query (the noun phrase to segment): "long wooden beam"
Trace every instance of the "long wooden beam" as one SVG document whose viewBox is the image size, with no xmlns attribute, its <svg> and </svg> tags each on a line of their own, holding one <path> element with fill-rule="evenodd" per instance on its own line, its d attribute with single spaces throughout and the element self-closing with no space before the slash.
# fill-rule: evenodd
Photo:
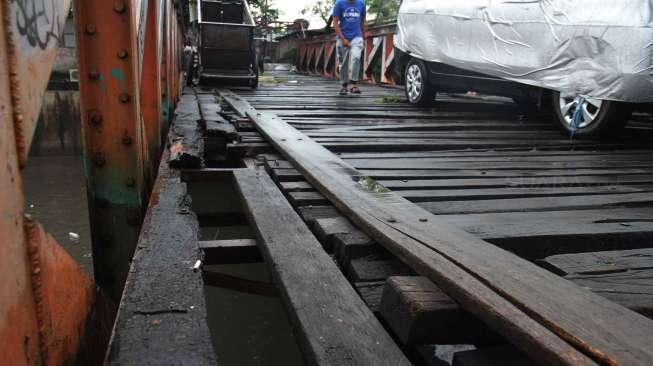
<svg viewBox="0 0 653 366">
<path fill-rule="evenodd" d="M 342 212 L 369 235 L 422 274 L 435 282 L 467 310 L 477 316 L 538 362 L 549 365 L 587 365 L 596 363 L 610 365 L 644 365 L 653 363 L 653 321 L 577 286 L 529 262 L 442 221 L 436 216 L 392 192 L 359 172 L 329 151 L 273 114 L 258 112 L 244 100 L 229 91 L 220 94 L 242 116 L 248 116 L 259 130 L 306 178 Z"/>
<path fill-rule="evenodd" d="M 256 232 L 261 251 L 270 268 L 287 308 L 299 339 L 306 362 L 310 365 L 410 365 L 401 351 L 357 294 L 332 260 L 265 171 L 250 169 L 234 170 L 234 182 L 242 199 L 251 225 Z"/>
</svg>

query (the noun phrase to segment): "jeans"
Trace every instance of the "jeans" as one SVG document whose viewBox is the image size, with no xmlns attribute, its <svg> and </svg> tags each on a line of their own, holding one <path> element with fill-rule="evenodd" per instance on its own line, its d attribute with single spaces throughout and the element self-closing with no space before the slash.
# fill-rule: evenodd
<svg viewBox="0 0 653 366">
<path fill-rule="evenodd" d="M 362 37 L 356 37 L 350 41 L 350 47 L 345 47 L 339 37 L 337 41 L 338 59 L 340 67 L 340 79 L 343 84 L 348 83 L 351 81 L 356 82 L 360 80 L 361 76 L 361 66 L 362 54 L 364 43 Z"/>
</svg>

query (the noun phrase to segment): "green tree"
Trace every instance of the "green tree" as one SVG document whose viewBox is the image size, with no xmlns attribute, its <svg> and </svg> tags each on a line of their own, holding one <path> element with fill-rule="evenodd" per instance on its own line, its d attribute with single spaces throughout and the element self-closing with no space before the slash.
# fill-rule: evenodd
<svg viewBox="0 0 653 366">
<path fill-rule="evenodd" d="M 252 11 L 252 15 L 257 25 L 263 27 L 267 27 L 271 23 L 273 23 L 277 21 L 279 17 L 279 10 L 275 8 L 271 5 L 269 0 L 247 0 L 250 6 Z"/>
<path fill-rule="evenodd" d="M 308 13 L 318 16 L 327 24 L 329 19 L 330 18 L 334 3 L 334 0 L 317 0 L 313 2 L 313 4 L 305 7 L 301 12 L 304 15 Z"/>
<path fill-rule="evenodd" d="M 366 0 L 368 19 L 373 19 L 373 23 L 383 23 L 396 21 L 397 15 L 401 2 L 401 0 Z M 309 13 L 318 16 L 327 24 L 335 1 L 333 0 L 315 0 L 311 5 L 307 6 L 302 10 L 302 14 L 306 14 Z"/>
<path fill-rule="evenodd" d="M 374 17 L 374 23 L 384 23 L 389 22 L 396 21 L 398 12 L 402 0 L 366 0 L 369 15 L 370 13 L 370 18 Z"/>
</svg>

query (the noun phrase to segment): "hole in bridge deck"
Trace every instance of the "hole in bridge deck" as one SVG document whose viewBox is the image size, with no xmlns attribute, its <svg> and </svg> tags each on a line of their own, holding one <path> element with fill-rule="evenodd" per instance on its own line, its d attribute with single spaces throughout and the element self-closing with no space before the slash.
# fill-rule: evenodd
<svg viewBox="0 0 653 366">
<path fill-rule="evenodd" d="M 286 313 L 265 263 L 244 263 L 209 265 L 203 267 L 205 282 L 205 296 L 208 314 L 208 323 L 215 351 L 221 365 L 303 365 L 303 360 Z M 197 216 L 200 224 L 199 240 L 203 242 L 232 241 L 255 238 L 254 232 L 248 224 L 242 209 L 241 202 L 229 176 L 207 182 L 188 182 L 188 190 L 192 200 L 192 209 Z"/>
</svg>

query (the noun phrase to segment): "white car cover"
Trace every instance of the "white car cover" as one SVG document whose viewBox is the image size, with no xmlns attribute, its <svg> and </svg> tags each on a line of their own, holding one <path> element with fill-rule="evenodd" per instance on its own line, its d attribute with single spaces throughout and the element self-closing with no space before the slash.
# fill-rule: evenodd
<svg viewBox="0 0 653 366">
<path fill-rule="evenodd" d="M 438 62 L 464 69 L 575 95 L 610 100 L 640 103 L 653 101 L 653 0 L 404 0 L 399 13 L 395 47 L 426 61 Z"/>
</svg>

